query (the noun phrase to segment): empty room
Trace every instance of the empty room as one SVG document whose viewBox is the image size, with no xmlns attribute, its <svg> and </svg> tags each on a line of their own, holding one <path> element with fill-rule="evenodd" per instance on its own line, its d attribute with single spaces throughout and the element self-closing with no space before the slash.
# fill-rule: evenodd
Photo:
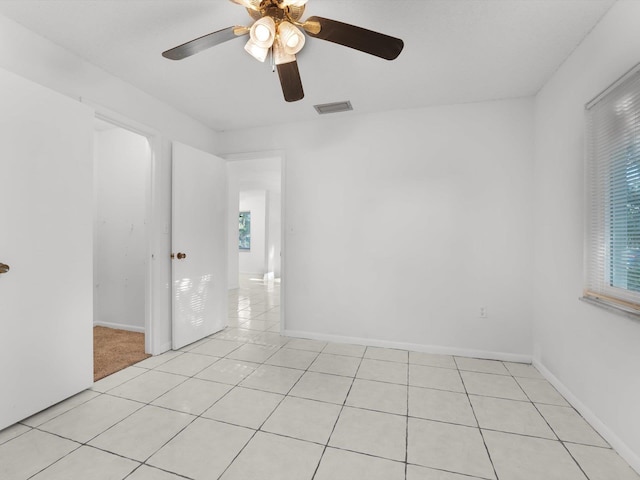
<svg viewBox="0 0 640 480">
<path fill-rule="evenodd" d="M 0 378 L 0 479 L 12 480 L 640 480 L 640 0 L 0 0 Z M 95 378 L 95 328 L 140 337 L 135 356 L 116 341 L 105 353 L 121 362 Z M 104 154 L 106 136 L 116 134 L 137 139 L 142 157 L 124 144 Z M 114 227 L 118 245 L 98 232 Z"/>
</svg>

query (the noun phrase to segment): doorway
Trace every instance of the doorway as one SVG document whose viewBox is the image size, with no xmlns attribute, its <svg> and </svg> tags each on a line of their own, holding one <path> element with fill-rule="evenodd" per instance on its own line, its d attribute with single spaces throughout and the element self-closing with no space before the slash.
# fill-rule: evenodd
<svg viewBox="0 0 640 480">
<path fill-rule="evenodd" d="M 249 276 L 265 283 L 282 281 L 282 252 L 283 248 L 282 235 L 282 156 L 252 157 L 228 158 L 229 208 L 229 289 L 238 288 L 240 278 Z"/>
<path fill-rule="evenodd" d="M 94 352 L 95 372 L 112 373 L 146 357 L 145 350 L 148 258 L 147 247 L 149 243 L 148 218 L 149 179 L 151 170 L 151 151 L 148 139 L 144 136 L 96 117 L 94 127 L 94 299 Z M 101 353 L 101 346 L 104 338 L 117 338 L 118 349 L 111 346 Z M 109 329 L 110 335 L 105 335 L 105 329 Z"/>
<path fill-rule="evenodd" d="M 228 227 L 229 235 L 228 244 L 229 300 L 230 312 L 229 325 L 234 326 L 232 320 L 236 316 L 251 320 L 258 328 L 265 326 L 271 332 L 284 332 L 286 315 L 285 303 L 286 291 L 286 243 L 285 187 L 284 176 L 286 160 L 283 151 L 274 151 L 226 155 L 227 162 L 229 201 Z M 247 308 L 247 302 L 252 303 L 247 297 L 255 288 L 262 289 L 268 294 L 257 308 Z M 234 323 L 248 328 L 249 323 L 240 319 Z M 264 322 L 277 322 L 277 326 L 268 325 Z M 245 233 L 249 230 L 249 240 Z M 241 239 L 241 228 L 244 235 Z"/>
</svg>

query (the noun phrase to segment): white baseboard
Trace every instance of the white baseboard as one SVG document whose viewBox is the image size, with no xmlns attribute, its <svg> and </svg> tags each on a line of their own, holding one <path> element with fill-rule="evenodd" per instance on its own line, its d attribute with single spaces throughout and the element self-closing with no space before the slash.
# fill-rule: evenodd
<svg viewBox="0 0 640 480">
<path fill-rule="evenodd" d="M 556 389 L 611 446 L 636 472 L 640 473 L 640 456 L 630 448 L 581 401 L 556 377 L 536 358 L 533 358 L 533 364 L 538 370 Z"/>
<path fill-rule="evenodd" d="M 110 328 L 123 330 L 141 333 L 145 333 L 145 328 L 143 327 L 127 325 L 120 324 L 108 322 L 102 322 L 98 321 L 93 323 L 94 327 L 99 326 Z"/>
<path fill-rule="evenodd" d="M 389 348 L 400 349 L 426 353 L 452 355 L 458 356 L 525 363 L 531 363 L 532 355 L 519 354 L 504 352 L 498 352 L 470 349 L 399 342 L 394 342 L 381 340 L 325 334 L 288 330 L 283 330 L 282 335 L 299 338 L 303 338 L 323 341 Z"/>
</svg>

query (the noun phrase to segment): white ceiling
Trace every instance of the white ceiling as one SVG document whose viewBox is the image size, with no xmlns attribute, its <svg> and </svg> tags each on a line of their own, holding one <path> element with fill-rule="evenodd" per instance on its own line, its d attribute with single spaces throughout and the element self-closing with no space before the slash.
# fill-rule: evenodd
<svg viewBox="0 0 640 480">
<path fill-rule="evenodd" d="M 351 100 L 355 111 L 343 115 L 443 104 L 463 103 L 533 95 L 540 89 L 558 67 L 607 11 L 615 0 L 309 0 L 305 16 L 323 16 L 402 38 L 406 48 L 397 60 L 390 62 L 318 39 L 308 38 L 298 60 L 306 96 L 301 102 L 287 103 L 283 100 L 278 78 L 269 65 L 257 62 L 243 50 L 244 38 L 236 39 L 180 61 L 166 60 L 161 52 L 197 37 L 233 25 L 248 25 L 251 19 L 242 7 L 224 0 L 0 0 L 0 13 L 10 18 L 219 131 L 278 123 L 310 120 L 317 117 L 313 104 Z"/>
</svg>

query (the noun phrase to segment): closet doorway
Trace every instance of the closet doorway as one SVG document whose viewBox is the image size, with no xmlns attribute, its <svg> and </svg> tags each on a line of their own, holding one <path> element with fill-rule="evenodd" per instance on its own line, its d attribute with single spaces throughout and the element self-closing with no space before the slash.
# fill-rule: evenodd
<svg viewBox="0 0 640 480">
<path fill-rule="evenodd" d="M 151 168 L 151 151 L 148 139 L 144 136 L 103 120 L 96 118 L 94 132 L 94 324 L 94 380 L 99 379 L 147 357 L 145 350 L 148 256 L 148 205 Z"/>
</svg>

